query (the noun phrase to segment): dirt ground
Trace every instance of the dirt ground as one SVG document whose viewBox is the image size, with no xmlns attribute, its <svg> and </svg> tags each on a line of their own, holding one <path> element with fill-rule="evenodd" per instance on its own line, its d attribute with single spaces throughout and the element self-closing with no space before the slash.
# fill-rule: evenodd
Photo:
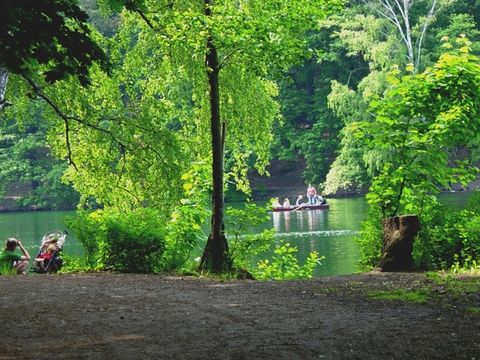
<svg viewBox="0 0 480 360">
<path fill-rule="evenodd" d="M 366 295 L 374 289 L 417 288 L 427 281 L 424 275 L 417 273 L 373 273 L 331 277 L 305 281 L 272 282 L 240 281 L 221 282 L 196 278 L 149 275 L 117 274 L 87 274 L 6 276 L 0 277 L 0 359 L 409 359 L 480 359 L 480 314 L 467 310 L 480 305 L 480 295 L 476 294 L 460 299 L 443 296 L 440 288 L 438 300 L 420 304 L 371 299 Z"/>
</svg>

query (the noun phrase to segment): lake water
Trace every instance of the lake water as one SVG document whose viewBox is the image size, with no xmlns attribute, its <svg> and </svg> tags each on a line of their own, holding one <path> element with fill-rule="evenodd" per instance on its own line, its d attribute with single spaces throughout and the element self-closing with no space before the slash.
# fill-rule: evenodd
<svg viewBox="0 0 480 360">
<path fill-rule="evenodd" d="M 317 277 L 352 273 L 357 271 L 357 263 L 359 256 L 358 249 L 353 239 L 356 233 L 360 230 L 361 222 L 367 218 L 367 204 L 364 198 L 346 198 L 344 199 L 329 199 L 330 208 L 326 210 L 316 210 L 289 212 L 279 212 L 271 213 L 270 223 L 264 224 L 264 228 L 275 228 L 275 236 L 278 242 L 287 241 L 291 244 L 297 246 L 299 259 L 303 261 L 311 251 L 316 251 L 325 258 L 314 274 Z M 55 211 L 51 212 L 28 212 L 6 213 L 0 214 L 0 232 L 2 236 L 1 243 L 8 237 L 15 237 L 21 240 L 32 256 L 36 254 L 41 240 L 44 234 L 52 230 L 66 230 L 64 223 L 65 216 L 75 214 L 70 211 Z M 442 201 L 454 207 L 464 206 L 469 193 L 442 194 Z M 64 253 L 71 255 L 82 255 L 82 248 L 70 231 L 64 247 Z"/>
<path fill-rule="evenodd" d="M 326 258 L 321 261 L 322 265 L 316 268 L 315 277 L 352 273 L 357 271 L 356 265 L 359 257 L 358 249 L 353 239 L 360 229 L 361 222 L 367 217 L 367 202 L 362 198 L 346 198 L 344 199 L 329 199 L 330 208 L 325 210 L 313 210 L 290 212 L 273 212 L 271 224 L 276 230 L 276 238 L 280 241 L 287 241 L 298 248 L 299 261 L 303 261 L 311 251 L 315 251 Z"/>
</svg>

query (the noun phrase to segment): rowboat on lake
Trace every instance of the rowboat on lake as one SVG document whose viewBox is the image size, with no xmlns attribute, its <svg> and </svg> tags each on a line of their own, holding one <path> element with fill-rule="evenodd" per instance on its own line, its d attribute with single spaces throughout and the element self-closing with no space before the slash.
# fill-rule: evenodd
<svg viewBox="0 0 480 360">
<path fill-rule="evenodd" d="M 324 203 L 322 204 L 303 204 L 291 206 L 281 206 L 272 208 L 272 211 L 276 212 L 287 211 L 293 211 L 314 210 L 321 210 L 330 208 L 328 203 Z"/>
</svg>

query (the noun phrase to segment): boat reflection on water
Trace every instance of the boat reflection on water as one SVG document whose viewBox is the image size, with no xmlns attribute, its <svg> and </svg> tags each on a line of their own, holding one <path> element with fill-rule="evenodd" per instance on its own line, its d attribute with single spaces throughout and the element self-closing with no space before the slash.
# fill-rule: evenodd
<svg viewBox="0 0 480 360">
<path fill-rule="evenodd" d="M 327 221 L 327 216 L 328 212 L 323 210 L 306 210 L 308 211 L 288 212 L 272 212 L 273 224 L 276 233 L 290 233 L 292 228 L 297 232 L 316 232 L 314 231 L 324 230 L 324 225 Z"/>
</svg>

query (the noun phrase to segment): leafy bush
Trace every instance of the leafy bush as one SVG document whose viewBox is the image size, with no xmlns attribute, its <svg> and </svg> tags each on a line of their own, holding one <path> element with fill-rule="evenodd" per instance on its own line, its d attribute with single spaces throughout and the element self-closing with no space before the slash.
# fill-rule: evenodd
<svg viewBox="0 0 480 360">
<path fill-rule="evenodd" d="M 105 268 L 124 272 L 147 273 L 157 270 L 165 247 L 164 236 L 162 229 L 157 226 L 155 216 L 144 209 L 131 214 L 116 214 L 107 218 L 105 223 L 106 231 L 106 236 L 104 241 L 101 246 L 102 261 Z"/>
<path fill-rule="evenodd" d="M 277 245 L 273 251 L 273 256 L 269 259 L 257 261 L 259 255 L 264 255 L 270 251 L 274 241 L 275 229 L 266 229 L 260 232 L 252 231 L 269 220 L 270 218 L 267 207 L 262 207 L 252 203 L 247 202 L 243 208 L 235 208 L 229 207 L 226 211 L 226 228 L 228 229 L 229 245 L 229 254 L 234 263 L 235 268 L 249 271 L 259 280 L 279 279 L 277 280 L 311 278 L 316 266 L 320 264 L 321 259 L 316 252 L 311 252 L 307 258 L 304 265 L 299 264 L 297 256 L 298 249 L 288 243 Z"/>
<path fill-rule="evenodd" d="M 63 254 L 62 253 L 62 257 L 63 261 L 61 269 L 58 271 L 61 273 L 67 273 L 76 272 L 87 271 L 92 270 L 92 266 L 86 263 L 85 259 L 77 256 L 71 256 Z"/>
<path fill-rule="evenodd" d="M 161 271 L 180 270 L 190 258 L 191 254 L 199 244 L 203 242 L 207 237 L 202 228 L 211 212 L 209 206 L 210 199 L 208 190 L 210 186 L 210 166 L 204 162 L 193 163 L 191 169 L 183 174 L 181 178 L 183 183 L 182 187 L 183 195 L 179 205 L 173 211 L 169 220 L 166 224 L 166 250 L 161 263 Z"/>
<path fill-rule="evenodd" d="M 258 206 L 255 204 L 247 202 L 244 208 L 238 208 L 228 207 L 226 210 L 226 218 L 225 222 L 228 232 L 230 257 L 234 263 L 234 267 L 245 269 L 250 269 L 254 267 L 253 260 L 255 256 L 268 250 L 271 246 L 273 242 L 274 229 L 266 229 L 259 233 L 252 230 L 269 220 L 270 216 L 266 208 Z"/>
<path fill-rule="evenodd" d="M 274 255 L 271 260 L 263 260 L 258 263 L 258 268 L 253 272 L 258 279 L 267 280 L 273 279 L 278 280 L 282 280 L 305 279 L 312 278 L 315 267 L 320 264 L 320 260 L 324 257 L 319 257 L 318 253 L 314 251 L 310 253 L 303 266 L 299 264 L 296 255 L 298 249 L 288 243 L 286 243 L 277 247 L 274 251 Z"/>
<path fill-rule="evenodd" d="M 421 229 L 414 242 L 413 257 L 416 268 L 436 270 L 441 269 L 449 269 L 453 266 L 460 268 L 474 266 L 480 258 L 480 207 L 475 205 L 480 198 L 475 194 L 465 210 L 453 211 L 445 206 L 431 201 L 421 217 Z M 367 221 L 362 224 L 361 234 L 356 240 L 359 246 L 361 256 L 360 263 L 364 269 L 370 269 L 376 267 L 381 256 L 383 244 L 382 238 L 381 215 L 372 213 Z"/>
<path fill-rule="evenodd" d="M 100 227 L 101 219 L 103 212 L 100 210 L 93 212 L 88 212 L 83 210 L 81 211 L 77 211 L 75 215 L 66 217 L 65 223 L 71 230 L 75 232 L 76 236 L 80 243 L 84 251 L 85 262 L 88 267 L 93 269 L 97 267 L 100 258 L 99 249 L 99 244 L 103 241 L 104 235 L 101 231 Z"/>
<path fill-rule="evenodd" d="M 414 258 L 418 267 L 429 269 L 449 269 L 453 266 L 460 267 L 468 267 L 480 259 L 480 207 L 477 206 L 479 199 L 478 193 L 474 193 L 471 197 L 466 209 L 458 211 L 453 211 L 442 205 L 438 205 L 427 213 L 429 215 L 422 218 L 422 229 L 414 246 Z"/>
<path fill-rule="evenodd" d="M 125 272 L 153 272 L 159 269 L 162 256 L 165 249 L 164 223 L 158 213 L 151 209 L 138 209 L 128 214 L 99 210 L 91 213 L 81 212 L 73 219 L 68 220 L 69 225 L 76 233 L 85 251 L 87 263 L 95 268 Z"/>
<path fill-rule="evenodd" d="M 455 255 L 460 251 L 460 241 L 457 226 L 462 220 L 458 213 L 450 213 L 446 207 L 442 205 L 438 205 L 430 209 L 421 219 L 422 227 L 414 244 L 413 255 L 416 268 L 429 269 L 447 269 L 453 264 Z"/>
<path fill-rule="evenodd" d="M 360 253 L 360 257 L 359 264 L 362 269 L 369 270 L 377 266 L 381 258 L 383 245 L 383 233 L 381 216 L 380 212 L 374 213 L 372 210 L 368 218 L 364 223 L 363 221 L 360 235 L 355 237 L 355 241 L 358 245 Z"/>
</svg>

